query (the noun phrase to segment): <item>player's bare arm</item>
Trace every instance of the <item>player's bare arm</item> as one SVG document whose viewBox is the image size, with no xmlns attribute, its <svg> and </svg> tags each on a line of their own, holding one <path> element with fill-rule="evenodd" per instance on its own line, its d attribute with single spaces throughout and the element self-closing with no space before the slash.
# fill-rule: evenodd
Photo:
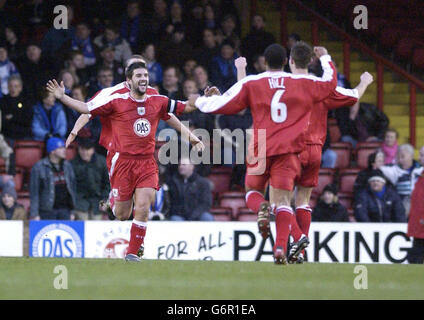
<svg viewBox="0 0 424 320">
<path fill-rule="evenodd" d="M 65 94 L 65 89 L 63 81 L 59 85 L 57 81 L 54 79 L 53 80 L 49 80 L 46 86 L 46 89 L 55 96 L 56 100 L 57 99 L 67 106 L 76 111 L 80 113 L 88 114 L 89 110 L 87 104 L 78 100 L 74 99 L 69 96 Z"/>
<path fill-rule="evenodd" d="M 82 114 L 77 120 L 72 130 L 67 138 L 65 145 L 67 149 L 68 148 L 70 144 L 74 141 L 78 134 L 81 129 L 89 122 L 90 118 L 91 117 L 87 114 Z"/>
<path fill-rule="evenodd" d="M 373 81 L 373 77 L 370 73 L 366 72 L 364 72 L 360 77 L 360 82 L 356 88 L 354 89 L 358 90 L 358 95 L 359 95 L 358 99 L 360 99 L 363 95 L 365 92 L 367 88 Z"/>
<path fill-rule="evenodd" d="M 237 70 L 237 81 L 239 81 L 244 78 L 246 77 L 247 73 L 246 74 L 247 61 L 245 57 L 240 57 L 236 59 L 235 59 L 234 63 Z"/>
<path fill-rule="evenodd" d="M 170 115 L 170 119 L 166 121 L 168 125 L 169 125 L 176 130 L 184 137 L 188 137 L 189 141 L 196 151 L 203 151 L 205 148 L 205 146 L 201 140 L 197 137 L 183 124 L 181 122 L 175 115 L 171 114 Z"/>
</svg>

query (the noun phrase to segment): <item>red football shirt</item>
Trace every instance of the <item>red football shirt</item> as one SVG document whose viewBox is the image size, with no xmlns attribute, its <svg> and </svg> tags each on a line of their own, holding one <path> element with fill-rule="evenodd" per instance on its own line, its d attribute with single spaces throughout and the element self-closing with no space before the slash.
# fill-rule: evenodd
<svg viewBox="0 0 424 320">
<path fill-rule="evenodd" d="M 181 113 L 185 107 L 185 103 L 173 100 L 161 95 L 146 96 L 144 100 L 137 100 L 132 97 L 129 92 L 124 93 L 115 93 L 96 100 L 92 100 L 87 103 L 91 115 L 104 117 L 105 119 L 109 119 L 112 135 L 112 143 L 114 151 L 124 155 L 153 155 L 155 148 L 155 135 L 158 124 L 161 119 L 166 120 L 170 119 L 168 113 Z"/>
<path fill-rule="evenodd" d="M 308 127 L 312 106 L 328 97 L 337 85 L 336 71 L 328 54 L 320 58 L 324 73 L 322 78 L 308 75 L 296 75 L 279 71 L 269 71 L 256 75 L 246 77 L 237 83 L 221 96 L 201 97 L 196 100 L 196 106 L 201 112 L 224 114 L 236 114 L 250 105 L 253 119 L 254 139 L 254 153 L 258 156 L 258 144 L 262 147 L 266 144 L 266 157 L 290 153 L 298 153 L 304 148 L 305 144 L 304 136 Z M 257 138 L 264 133 L 265 139 Z"/>
<path fill-rule="evenodd" d="M 355 104 L 358 100 L 358 91 L 355 89 L 347 89 L 340 87 L 336 87 L 336 90 L 331 93 L 329 97 L 322 101 L 314 105 L 311 112 L 310 123 L 306 136 L 305 140 L 307 144 L 317 144 L 323 146 L 325 142 L 327 131 L 327 122 L 328 110 L 342 107 L 351 106 Z"/>
<path fill-rule="evenodd" d="M 101 131 L 99 140 L 99 144 L 105 148 L 110 150 L 112 146 L 111 144 L 112 140 L 112 131 L 111 126 L 110 119 L 105 117 L 100 116 L 99 119 L 101 123 Z M 111 95 L 116 93 L 120 93 L 122 94 L 130 92 L 130 90 L 127 85 L 127 82 L 122 82 L 112 87 L 103 89 L 97 92 L 89 101 L 100 99 L 105 96 Z M 148 86 L 146 94 L 151 95 L 157 95 L 160 93 L 152 87 Z"/>
</svg>

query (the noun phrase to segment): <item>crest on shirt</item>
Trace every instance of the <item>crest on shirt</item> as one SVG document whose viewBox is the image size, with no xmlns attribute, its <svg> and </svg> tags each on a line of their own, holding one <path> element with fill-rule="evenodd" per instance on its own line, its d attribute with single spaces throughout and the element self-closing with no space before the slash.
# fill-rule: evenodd
<svg viewBox="0 0 424 320">
<path fill-rule="evenodd" d="M 139 136 L 140 137 L 145 137 L 149 135 L 151 130 L 151 125 L 149 121 L 146 119 L 142 118 L 135 121 L 133 127 L 135 134 Z"/>
<path fill-rule="evenodd" d="M 145 107 L 137 107 L 137 113 L 140 115 L 144 115 L 145 113 Z"/>
</svg>

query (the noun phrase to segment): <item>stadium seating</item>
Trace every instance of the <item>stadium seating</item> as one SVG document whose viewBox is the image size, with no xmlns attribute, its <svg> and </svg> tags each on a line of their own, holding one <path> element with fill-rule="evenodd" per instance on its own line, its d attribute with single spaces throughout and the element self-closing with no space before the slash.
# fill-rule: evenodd
<svg viewBox="0 0 424 320">
<path fill-rule="evenodd" d="M 26 170 L 30 170 L 34 164 L 40 160 L 43 156 L 43 150 L 40 144 L 29 144 L 27 145 L 15 145 L 15 152 L 16 166 L 22 167 L 26 169 Z"/>
<path fill-rule="evenodd" d="M 333 183 L 334 179 L 334 174 L 335 170 L 333 169 L 327 169 L 321 168 L 319 173 L 318 184 L 313 190 L 313 193 L 319 195 L 323 192 L 322 191 L 326 185 Z"/>
<path fill-rule="evenodd" d="M 17 192 L 18 191 L 22 190 L 24 182 L 24 169 L 19 167 L 16 167 L 16 173 L 14 177 L 15 188 Z M 0 166 L 0 174 L 7 174 L 6 171 L 5 166 Z"/>
<path fill-rule="evenodd" d="M 358 143 L 356 147 L 356 152 L 357 166 L 360 168 L 367 168 L 368 166 L 368 159 L 369 155 L 375 152 L 381 147 L 381 143 L 379 142 L 368 142 L 364 143 Z"/>
<path fill-rule="evenodd" d="M 344 193 L 340 192 L 337 194 L 339 202 L 347 209 L 351 209 L 353 205 L 353 194 L 351 193 Z"/>
<path fill-rule="evenodd" d="M 340 171 L 339 176 L 340 176 L 339 191 L 344 193 L 347 192 L 353 192 L 353 188 L 357 175 L 361 169 L 359 168 L 352 168 L 350 169 L 345 169 Z"/>
<path fill-rule="evenodd" d="M 343 169 L 349 167 L 350 163 L 351 155 L 351 144 L 346 142 L 335 142 L 331 143 L 331 148 L 337 155 L 336 168 L 341 169 Z"/>
<path fill-rule="evenodd" d="M 240 192 L 226 192 L 220 195 L 219 206 L 222 207 L 227 207 L 232 209 L 232 216 L 233 220 L 236 220 L 240 208 L 245 208 L 246 206 L 245 197 L 244 193 Z"/>
<path fill-rule="evenodd" d="M 17 202 L 22 205 L 23 205 L 26 211 L 29 212 L 30 204 L 30 194 L 27 192 L 18 192 L 18 197 Z"/>
<path fill-rule="evenodd" d="M 216 221 L 231 221 L 232 217 L 232 209 L 230 208 L 217 207 L 215 208 L 211 208 L 210 213 L 213 214 L 215 222 Z"/>
<path fill-rule="evenodd" d="M 227 174 L 231 175 L 232 173 L 232 167 L 226 166 L 215 166 L 211 168 L 211 174 Z"/>
<path fill-rule="evenodd" d="M 208 179 L 212 182 L 213 186 L 214 186 L 212 191 L 214 199 L 216 199 L 217 195 L 221 193 L 229 191 L 230 187 L 231 174 L 223 172 L 221 173 L 213 173 L 208 176 Z"/>
</svg>

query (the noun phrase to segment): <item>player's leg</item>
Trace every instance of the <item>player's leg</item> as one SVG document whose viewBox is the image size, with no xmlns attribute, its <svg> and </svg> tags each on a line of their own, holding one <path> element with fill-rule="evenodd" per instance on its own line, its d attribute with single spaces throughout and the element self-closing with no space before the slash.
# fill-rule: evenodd
<svg viewBox="0 0 424 320">
<path fill-rule="evenodd" d="M 276 263 L 287 263 L 286 255 L 288 238 L 290 233 L 293 211 L 291 207 L 291 199 L 293 194 L 294 184 L 300 175 L 301 170 L 301 166 L 299 158 L 297 154 L 288 154 L 284 155 L 272 157 L 270 168 L 270 202 L 275 207 L 276 225 L 276 238 L 274 248 L 274 259 Z"/>
<path fill-rule="evenodd" d="M 269 175 L 265 164 L 265 172 L 256 171 L 256 169 L 248 165 L 245 179 L 246 195 L 246 204 L 249 209 L 258 214 L 258 227 L 259 231 L 265 240 L 270 234 L 270 228 L 269 224 L 271 211 L 271 207 L 269 202 L 265 200 L 264 193 L 265 195 L 266 184 L 268 183 Z"/>
</svg>

